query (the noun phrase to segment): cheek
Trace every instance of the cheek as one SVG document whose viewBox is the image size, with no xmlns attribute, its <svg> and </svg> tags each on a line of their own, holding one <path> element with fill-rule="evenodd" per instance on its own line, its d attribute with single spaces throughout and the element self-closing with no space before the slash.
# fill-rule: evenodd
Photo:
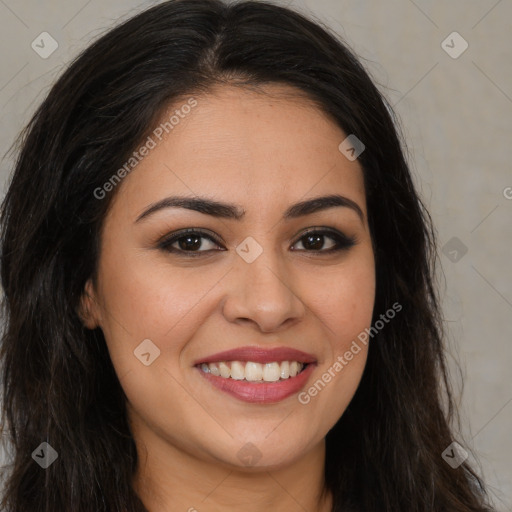
<svg viewBox="0 0 512 512">
<path fill-rule="evenodd" d="M 159 332 L 164 328 L 171 329 L 173 322 L 185 315 L 200 298 L 204 287 L 208 284 L 198 271 L 173 268 L 172 274 L 168 266 L 152 263 L 148 263 L 147 258 L 133 256 L 126 258 L 122 265 L 106 258 L 103 274 L 103 287 L 102 294 L 105 299 L 119 319 L 128 329 L 147 336 Z"/>
<path fill-rule="evenodd" d="M 120 261 L 106 250 L 100 271 L 101 292 L 104 308 L 102 327 L 114 360 L 128 354 L 133 356 L 133 350 L 145 339 L 150 339 L 159 349 L 163 356 L 180 351 L 182 346 L 191 338 L 198 327 L 200 319 L 208 315 L 211 308 L 208 294 L 214 291 L 216 284 L 220 282 L 225 270 L 201 267 L 182 267 L 172 266 L 164 260 L 158 260 L 135 254 Z"/>
<path fill-rule="evenodd" d="M 353 272 L 339 273 L 319 288 L 315 303 L 315 313 L 324 326 L 323 330 L 327 340 L 323 359 L 319 361 L 316 377 L 311 383 L 298 397 L 300 403 L 304 406 L 309 418 L 313 418 L 311 426 L 312 431 L 327 432 L 338 420 L 350 403 L 359 385 L 366 363 L 368 351 L 368 339 L 365 332 L 371 325 L 375 294 L 375 279 L 373 267 L 354 267 Z"/>
<path fill-rule="evenodd" d="M 349 268 L 326 277 L 316 284 L 314 293 L 310 293 L 312 306 L 315 314 L 326 327 L 326 332 L 330 338 L 333 358 L 335 353 L 344 352 L 354 339 L 371 324 L 375 298 L 375 275 L 372 263 L 370 259 L 367 265 L 353 265 Z"/>
<path fill-rule="evenodd" d="M 351 260 L 343 269 L 338 269 L 319 283 L 312 301 L 315 314 L 325 327 L 324 332 L 328 340 L 323 360 L 319 361 L 317 377 L 298 399 L 311 411 L 324 411 L 319 415 L 322 419 L 322 426 L 317 428 L 331 427 L 343 413 L 354 396 L 362 376 L 366 364 L 368 349 L 368 339 L 365 331 L 371 326 L 375 297 L 375 277 L 373 254 L 368 251 Z"/>
</svg>

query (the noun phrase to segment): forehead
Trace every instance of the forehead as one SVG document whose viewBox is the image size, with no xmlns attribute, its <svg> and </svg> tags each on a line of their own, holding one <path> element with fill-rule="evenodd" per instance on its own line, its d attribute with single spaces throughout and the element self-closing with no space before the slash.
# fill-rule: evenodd
<svg viewBox="0 0 512 512">
<path fill-rule="evenodd" d="M 154 131 L 149 134 L 154 144 L 134 170 L 125 177 L 114 201 L 123 203 L 136 210 L 167 195 L 183 194 L 208 196 L 243 204 L 250 215 L 251 209 L 258 213 L 278 205 L 321 194 L 338 193 L 349 196 L 365 210 L 363 173 L 358 162 L 348 160 L 337 148 L 347 135 L 336 123 L 302 93 L 290 87 L 273 84 L 259 90 L 228 86 L 218 87 L 207 94 L 193 96 L 196 103 L 193 109 L 185 108 L 187 98 L 175 102 L 166 109 Z"/>
</svg>

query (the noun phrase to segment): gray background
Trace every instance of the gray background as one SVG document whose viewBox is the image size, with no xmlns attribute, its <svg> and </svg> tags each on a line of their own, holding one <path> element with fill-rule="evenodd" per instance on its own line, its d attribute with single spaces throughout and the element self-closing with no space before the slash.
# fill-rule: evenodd
<svg viewBox="0 0 512 512">
<path fill-rule="evenodd" d="M 440 279 L 451 357 L 460 361 L 466 379 L 462 395 L 459 379 L 455 379 L 461 405 L 466 448 L 474 451 L 481 463 L 485 478 L 495 497 L 497 511 L 512 511 L 512 389 L 511 380 L 512 354 L 512 281 L 511 277 L 512 205 L 512 2 L 508 0 L 429 0 L 358 1 L 354 0 L 300 0 L 280 3 L 295 7 L 329 25 L 348 41 L 399 113 L 409 148 L 410 161 L 419 189 L 429 208 L 438 231 L 442 269 Z M 0 113 L 1 117 L 0 152 L 3 156 L 65 65 L 82 49 L 114 24 L 157 2 L 114 0 L 107 3 L 96 0 L 56 0 L 52 1 L 0 0 L 1 59 L 0 74 Z M 58 49 L 46 59 L 41 58 L 30 45 L 44 30 L 58 42 Z M 443 48 L 442 42 L 456 30 L 469 45 L 465 52 L 453 59 Z M 8 155 L 0 163 L 3 196 L 12 161 Z M 462 40 L 450 37 L 443 47 L 453 53 L 461 49 Z"/>
</svg>

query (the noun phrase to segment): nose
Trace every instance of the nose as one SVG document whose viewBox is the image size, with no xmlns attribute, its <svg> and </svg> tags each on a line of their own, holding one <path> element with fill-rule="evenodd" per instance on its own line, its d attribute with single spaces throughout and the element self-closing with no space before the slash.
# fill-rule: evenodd
<svg viewBox="0 0 512 512">
<path fill-rule="evenodd" d="M 223 314 L 228 321 L 235 323 L 252 323 L 262 332 L 273 332 L 278 331 L 300 321 L 304 317 L 306 309 L 303 301 L 296 290 L 298 282 L 277 254 L 271 254 L 271 250 L 265 251 L 251 264 L 239 258 L 234 262 L 235 267 L 229 278 L 228 290 L 223 305 Z"/>
</svg>

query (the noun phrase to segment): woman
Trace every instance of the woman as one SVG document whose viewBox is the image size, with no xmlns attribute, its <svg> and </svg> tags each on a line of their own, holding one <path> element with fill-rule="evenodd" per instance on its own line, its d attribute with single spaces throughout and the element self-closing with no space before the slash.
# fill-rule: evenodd
<svg viewBox="0 0 512 512">
<path fill-rule="evenodd" d="M 469 465 L 449 426 L 454 413 L 443 350 L 441 316 L 434 284 L 435 238 L 430 218 L 413 185 L 389 107 L 348 47 L 325 29 L 289 9 L 262 2 L 242 2 L 228 6 L 217 0 L 165 1 L 110 31 L 79 56 L 54 86 L 25 131 L 16 168 L 2 208 L 2 282 L 5 292 L 5 330 L 2 344 L 5 427 L 16 451 L 2 502 L 7 511 L 168 511 L 172 510 L 445 511 L 489 511 L 483 484 Z"/>
</svg>

